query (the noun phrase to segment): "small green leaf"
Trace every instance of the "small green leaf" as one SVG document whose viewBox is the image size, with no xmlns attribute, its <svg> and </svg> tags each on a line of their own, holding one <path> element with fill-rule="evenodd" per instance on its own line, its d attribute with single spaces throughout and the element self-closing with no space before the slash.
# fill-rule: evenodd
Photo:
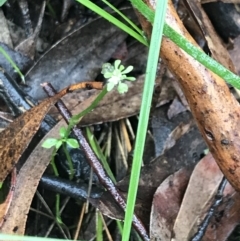
<svg viewBox="0 0 240 241">
<path fill-rule="evenodd" d="M 134 77 L 127 77 L 124 79 L 131 81 L 135 81 L 137 79 Z"/>
<path fill-rule="evenodd" d="M 120 82 L 118 86 L 118 92 L 121 94 L 126 93 L 128 90 L 128 85 L 124 83 L 122 83 Z"/>
<path fill-rule="evenodd" d="M 55 146 L 57 150 L 58 149 L 61 147 L 61 146 L 63 142 L 62 140 L 58 140 Z"/>
<path fill-rule="evenodd" d="M 123 72 L 122 70 L 122 74 L 126 74 L 132 71 L 133 70 L 133 66 L 128 66 Z"/>
<path fill-rule="evenodd" d="M 42 147 L 45 148 L 49 149 L 50 148 L 51 148 L 57 144 L 58 140 L 58 139 L 53 138 L 49 138 L 47 139 L 42 143 Z"/>
<path fill-rule="evenodd" d="M 104 74 L 104 78 L 108 79 L 112 77 L 113 76 L 113 72 L 105 72 Z"/>
<path fill-rule="evenodd" d="M 102 69 L 101 73 L 104 74 L 108 72 L 110 72 L 110 73 L 114 71 L 114 66 L 109 63 L 105 63 L 102 65 Z"/>
<path fill-rule="evenodd" d="M 70 147 L 75 148 L 79 148 L 79 144 L 77 140 L 72 138 L 70 138 L 66 140 L 66 142 Z"/>
<path fill-rule="evenodd" d="M 115 70 L 118 69 L 121 62 L 122 61 L 118 59 L 116 60 L 115 60 L 114 64 Z"/>
<path fill-rule="evenodd" d="M 120 65 L 119 70 L 122 72 L 125 68 L 123 65 Z"/>
<path fill-rule="evenodd" d="M 114 88 L 115 84 L 113 83 L 107 83 L 107 90 L 108 92 L 112 90 Z"/>
<path fill-rule="evenodd" d="M 66 136 L 67 129 L 65 127 L 61 127 L 59 131 L 60 136 L 63 138 Z"/>
</svg>

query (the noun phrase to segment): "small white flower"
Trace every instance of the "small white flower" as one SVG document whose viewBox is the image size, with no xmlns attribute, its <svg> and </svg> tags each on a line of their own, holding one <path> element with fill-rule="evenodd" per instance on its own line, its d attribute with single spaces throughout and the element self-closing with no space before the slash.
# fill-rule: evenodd
<svg viewBox="0 0 240 241">
<path fill-rule="evenodd" d="M 128 90 L 128 85 L 122 82 L 126 80 L 133 81 L 137 78 L 133 77 L 129 77 L 125 75 L 127 74 L 133 70 L 133 66 L 129 66 L 125 69 L 126 68 L 122 65 L 121 64 L 121 60 L 116 60 L 112 66 L 110 63 L 107 63 L 103 64 L 101 73 L 103 74 L 106 79 L 108 79 L 107 87 L 107 91 L 111 91 L 114 87 L 118 85 L 118 92 L 122 94 L 127 92 Z"/>
</svg>

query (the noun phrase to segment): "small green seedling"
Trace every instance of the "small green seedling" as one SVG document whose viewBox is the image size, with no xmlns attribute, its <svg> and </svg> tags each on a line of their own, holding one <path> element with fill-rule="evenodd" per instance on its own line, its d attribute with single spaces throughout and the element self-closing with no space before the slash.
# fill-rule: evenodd
<svg viewBox="0 0 240 241">
<path fill-rule="evenodd" d="M 43 148 L 45 148 L 49 149 L 53 147 L 54 147 L 54 149 L 52 153 L 51 162 L 51 163 L 55 176 L 59 176 L 59 174 L 57 168 L 55 164 L 55 156 L 57 153 L 58 149 L 62 146 L 67 159 L 70 171 L 69 175 L 69 179 L 72 180 L 74 176 L 74 172 L 73 163 L 68 151 L 66 147 L 66 144 L 73 148 L 79 148 L 79 144 L 76 140 L 72 138 L 68 138 L 69 134 L 69 132 L 67 128 L 63 127 L 61 127 L 59 131 L 60 138 L 49 138 L 44 141 L 42 145 Z M 64 225 L 61 218 L 60 209 L 60 195 L 56 193 L 56 220 L 60 225 Z"/>
<path fill-rule="evenodd" d="M 79 148 L 79 144 L 76 139 L 72 138 L 68 138 L 69 134 L 69 132 L 67 128 L 63 127 L 61 127 L 59 131 L 60 138 L 49 138 L 44 141 L 42 145 L 43 148 L 47 148 L 48 149 L 54 147 L 54 149 L 52 155 L 52 159 L 51 163 L 54 170 L 55 175 L 58 176 L 58 172 L 55 165 L 54 158 L 57 153 L 58 149 L 62 146 L 67 159 L 70 171 L 70 174 L 69 179 L 72 180 L 74 176 L 74 172 L 73 163 L 68 151 L 66 147 L 66 144 L 70 146 L 72 148 Z"/>
<path fill-rule="evenodd" d="M 121 60 L 116 60 L 113 65 L 109 63 L 107 63 L 103 64 L 101 73 L 103 74 L 106 79 L 108 79 L 107 87 L 107 91 L 111 91 L 115 86 L 119 86 L 117 88 L 119 93 L 122 94 L 127 92 L 128 91 L 128 87 L 126 83 L 124 83 L 122 82 L 126 80 L 133 81 L 137 79 L 134 77 L 129 77 L 125 74 L 127 74 L 133 70 L 133 66 L 129 66 L 125 69 L 126 68 L 122 65 L 121 64 Z"/>
<path fill-rule="evenodd" d="M 60 138 L 59 139 L 55 138 L 49 138 L 43 142 L 42 147 L 43 147 L 48 149 L 54 147 L 58 150 L 61 146 L 63 143 L 67 143 L 70 147 L 75 148 L 79 148 L 79 145 L 76 139 L 72 138 L 68 138 L 68 133 L 66 128 L 65 127 L 61 127 L 59 132 L 60 136 Z"/>
</svg>

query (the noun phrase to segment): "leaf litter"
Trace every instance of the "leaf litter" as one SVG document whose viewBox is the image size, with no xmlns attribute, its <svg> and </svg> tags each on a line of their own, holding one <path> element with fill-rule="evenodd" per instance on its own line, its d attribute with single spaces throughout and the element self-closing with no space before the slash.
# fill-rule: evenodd
<svg viewBox="0 0 240 241">
<path fill-rule="evenodd" d="M 173 185 L 174 185 L 175 180 L 172 181 L 171 176 L 167 179 L 166 178 L 166 183 L 170 184 L 173 183 Z M 151 171 L 149 171 L 149 178 L 147 182 L 146 180 L 146 186 L 150 183 L 152 182 L 152 178 L 151 180 L 150 175 Z M 161 160 L 164 164 L 164 161 L 167 161 L 168 163 L 169 157 L 168 155 L 168 157 L 164 158 L 162 156 L 162 160 L 160 157 L 159 160 Z M 115 114 L 113 119 L 112 117 L 112 120 L 120 118 L 125 115 L 123 114 L 116 117 L 116 115 Z M 98 122 L 97 119 L 97 114 L 96 117 L 92 119 L 93 120 L 89 122 L 92 123 Z M 192 156 L 192 159 L 194 156 L 194 147 L 190 152 Z M 154 166 L 154 163 L 153 161 L 152 165 L 153 164 L 152 168 L 158 169 L 157 168 L 159 166 Z M 146 170 L 148 168 L 153 171 L 154 170 L 149 167 L 151 166 L 146 166 Z M 170 188 L 174 189 L 175 187 L 170 185 L 169 189 Z M 184 156 L 184 154 L 182 153 L 180 153 L 179 156 Z M 168 176 L 169 174 L 170 176 L 171 172 L 166 172 Z M 106 121 L 107 119 L 103 118 L 102 122 L 103 121 Z M 38 155 L 40 156 L 42 153 L 39 152 Z M 180 157 L 180 158 L 182 162 L 183 157 Z M 86 124 L 88 124 L 88 121 L 85 121 Z M 99 111 L 100 114 L 103 111 Z M 87 103 L 89 101 L 86 101 L 86 105 Z M 104 108 L 103 106 L 102 110 L 104 110 Z M 176 175 L 174 174 L 176 176 L 178 175 L 176 172 Z M 178 168 L 175 169 L 175 170 L 176 171 Z M 121 106 L 122 104 L 118 105 Z M 166 169 L 163 170 L 167 170 L 167 167 Z M 177 155 L 176 152 L 175 155 Z M 186 157 L 185 155 L 184 159 Z M 175 171 L 173 170 L 172 170 L 173 172 Z M 138 109 L 137 107 L 136 110 Z M 40 174 L 39 177 L 40 179 Z M 191 201 L 191 196 L 190 199 Z M 103 105 L 104 107 L 104 103 Z M 101 110 L 100 108 L 99 110 Z M 178 145 L 177 143 L 176 145 Z M 169 152 L 168 154 L 169 156 Z M 43 167 L 42 169 L 44 169 Z M 37 183 L 36 181 L 35 183 Z M 210 238 L 209 240 L 211 240 Z M 86 118 L 87 120 L 87 117 Z M 84 125 L 84 122 L 83 123 Z M 57 132 L 56 133 L 57 135 Z M 174 137 L 173 138 L 174 140 Z M 26 179 L 25 180 L 26 182 Z M 169 180 L 171 181 L 168 181 Z M 163 188 L 164 190 L 164 187 Z M 143 189 L 144 191 L 144 188 Z M 174 203 L 173 204 L 174 206 Z"/>
</svg>

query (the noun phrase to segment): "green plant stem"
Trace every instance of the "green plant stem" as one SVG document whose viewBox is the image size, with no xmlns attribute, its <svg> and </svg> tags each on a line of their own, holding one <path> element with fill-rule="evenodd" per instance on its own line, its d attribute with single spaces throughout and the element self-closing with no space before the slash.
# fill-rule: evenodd
<svg viewBox="0 0 240 241">
<path fill-rule="evenodd" d="M 23 83 L 25 83 L 25 78 L 23 74 L 22 74 L 20 70 L 12 59 L 4 49 L 0 46 L 0 52 L 12 66 L 19 75 Z"/>
<path fill-rule="evenodd" d="M 64 152 L 68 162 L 70 172 L 69 175 L 69 179 L 72 180 L 74 176 L 74 172 L 75 174 L 74 170 L 73 163 L 70 155 L 67 149 L 65 141 L 64 143 L 63 141 L 62 145 Z"/>
<path fill-rule="evenodd" d="M 55 204 L 56 214 L 56 220 L 59 224 L 63 224 L 62 219 L 61 221 L 60 208 L 60 194 L 56 194 L 56 200 Z M 50 162 L 53 169 L 54 174 L 57 178 L 59 175 L 55 162 L 55 156 L 58 150 L 59 149 L 54 148 L 52 155 L 51 160 Z"/>
<path fill-rule="evenodd" d="M 84 110 L 78 114 L 73 116 L 70 120 L 69 125 L 68 125 L 66 133 L 67 133 L 66 136 L 68 136 L 73 126 L 79 123 L 80 119 L 87 114 L 93 110 L 104 97 L 107 93 L 108 92 L 106 87 L 104 87 L 102 91 L 99 94 L 94 100 L 89 107 Z"/>
<path fill-rule="evenodd" d="M 51 160 L 50 163 L 53 169 L 54 174 L 57 178 L 59 175 L 55 162 L 55 156 L 58 150 L 57 150 L 55 147 L 51 156 Z"/>
<path fill-rule="evenodd" d="M 111 170 L 105 157 L 102 152 L 100 147 L 97 141 L 93 135 L 90 129 L 91 128 L 86 127 L 86 130 L 88 141 L 90 145 L 94 152 L 101 162 L 104 168 L 108 175 L 114 183 L 115 184 L 116 184 L 116 180 Z"/>
<path fill-rule="evenodd" d="M 56 194 L 56 201 L 55 205 L 56 211 L 56 220 L 59 224 L 63 224 L 61 217 L 60 210 L 60 194 Z"/>
<path fill-rule="evenodd" d="M 165 17 L 167 6 L 167 0 L 163 0 L 159 2 L 158 0 L 156 13 L 154 21 L 152 34 L 149 51 L 144 87 L 140 113 L 138 126 L 135 147 L 133 161 L 128 194 L 127 201 L 127 205 L 125 214 L 123 234 L 122 241 L 126 241 L 129 240 L 130 232 L 132 224 L 132 220 L 134 209 L 141 167 L 146 135 L 148 124 L 150 110 L 155 81 L 160 48 Z"/>
<path fill-rule="evenodd" d="M 109 166 L 106 158 L 103 154 L 99 145 L 96 139 L 93 135 L 89 127 L 86 127 L 86 130 L 88 141 L 91 147 L 101 162 L 109 177 L 110 177 L 114 184 L 116 184 L 116 180 Z M 122 234 L 123 230 L 123 226 L 121 222 L 122 221 L 117 220 L 116 221 L 120 234 Z"/>
<path fill-rule="evenodd" d="M 96 240 L 98 241 L 102 241 L 103 239 L 103 234 L 102 236 L 103 229 L 103 225 L 102 221 L 101 216 L 98 210 L 96 208 Z"/>
</svg>

